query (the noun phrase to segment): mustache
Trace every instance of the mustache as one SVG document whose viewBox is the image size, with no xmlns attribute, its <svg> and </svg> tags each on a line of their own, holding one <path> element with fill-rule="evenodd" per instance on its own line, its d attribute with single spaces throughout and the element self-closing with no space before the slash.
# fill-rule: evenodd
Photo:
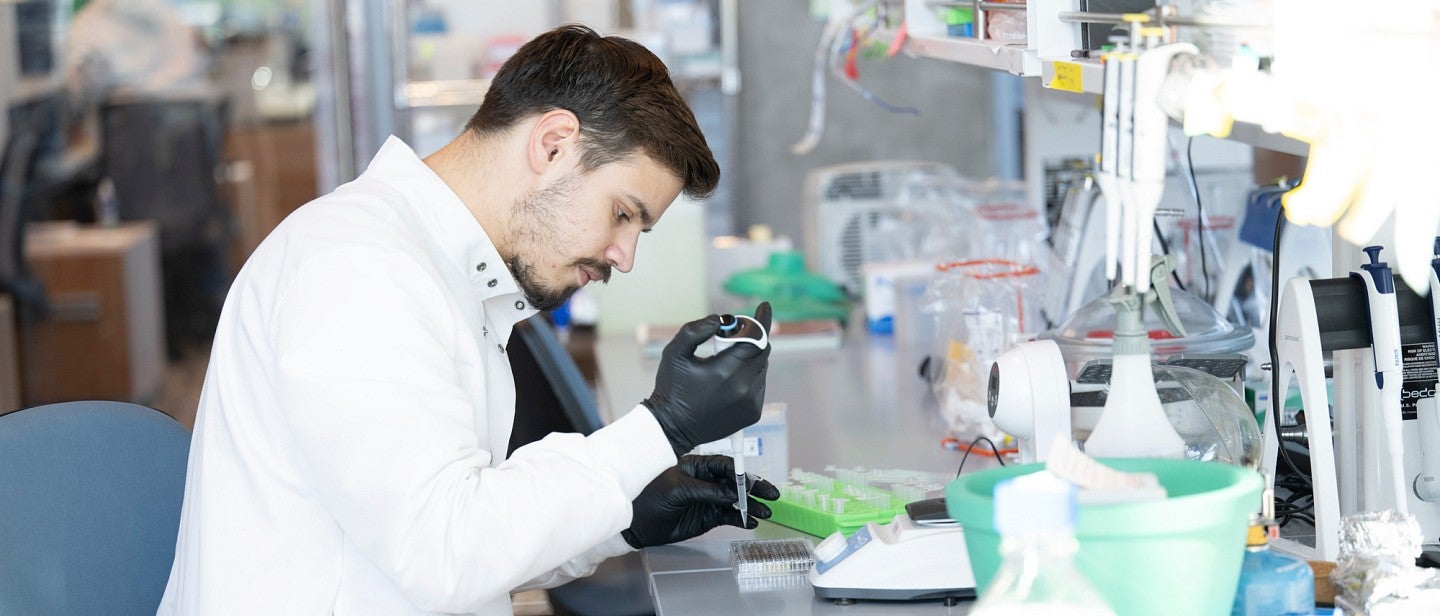
<svg viewBox="0 0 1440 616">
<path fill-rule="evenodd" d="M 611 277 L 612 269 L 610 265 L 602 261 L 591 258 L 582 258 L 574 261 L 574 266 L 583 267 L 599 274 L 598 280 L 603 283 L 608 283 Z"/>
</svg>

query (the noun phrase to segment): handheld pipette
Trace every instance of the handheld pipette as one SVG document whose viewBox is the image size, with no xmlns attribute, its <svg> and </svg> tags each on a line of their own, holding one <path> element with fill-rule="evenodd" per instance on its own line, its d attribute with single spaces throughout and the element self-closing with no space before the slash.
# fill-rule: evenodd
<svg viewBox="0 0 1440 616">
<path fill-rule="evenodd" d="M 745 343 L 753 345 L 762 350 L 768 345 L 768 334 L 758 321 L 748 316 L 723 314 L 719 331 L 714 335 L 714 346 L 716 354 L 737 343 Z M 742 527 L 748 527 L 748 494 L 746 472 L 744 466 L 744 440 L 743 431 L 739 431 L 730 436 L 730 443 L 734 467 L 737 493 L 737 508 L 740 512 Z"/>
<path fill-rule="evenodd" d="M 1122 287 L 1126 285 L 1137 286 L 1133 281 L 1137 250 L 1136 228 L 1137 224 L 1134 220 L 1132 201 L 1133 185 L 1131 176 L 1134 153 L 1134 111 L 1135 103 L 1134 90 L 1137 52 L 1118 53 L 1112 61 L 1116 64 L 1117 80 L 1117 130 L 1115 195 L 1118 204 L 1116 210 L 1107 210 L 1107 214 L 1117 210 L 1120 264 L 1117 273 Z"/>
<path fill-rule="evenodd" d="M 1166 172 L 1166 137 L 1169 120 L 1160 105 L 1159 95 L 1172 62 L 1178 54 L 1198 55 L 1198 49 L 1189 43 L 1173 43 L 1148 49 L 1138 55 L 1133 64 L 1132 142 L 1128 162 L 1122 152 L 1122 163 L 1130 163 L 1128 174 L 1122 170 L 1121 176 L 1130 178 L 1127 206 L 1130 216 L 1127 229 L 1135 234 L 1129 237 L 1134 252 L 1128 253 L 1130 272 L 1126 281 L 1142 293 L 1149 290 L 1151 281 L 1149 277 L 1155 213 L 1163 195 Z M 1148 37 L 1157 38 L 1163 34 L 1162 29 L 1145 28 Z"/>
<path fill-rule="evenodd" d="M 1351 277 L 1359 278 L 1365 283 L 1372 338 L 1372 356 L 1375 382 L 1380 401 L 1378 431 L 1366 430 L 1375 446 L 1364 453 L 1378 460 L 1380 455 L 1379 435 L 1383 434 L 1386 441 L 1384 447 L 1388 452 L 1390 471 L 1390 496 L 1394 499 L 1393 508 L 1402 515 L 1408 513 L 1403 474 L 1403 448 L 1401 406 L 1401 395 L 1403 367 L 1401 352 L 1398 311 L 1392 270 L 1387 263 L 1379 260 L 1381 246 L 1368 246 L 1363 249 L 1370 262 L 1361 265 L 1361 272 L 1351 272 Z"/>
<path fill-rule="evenodd" d="M 1440 501 L 1440 399 L 1433 397 L 1418 400 L 1417 409 L 1421 463 L 1421 470 L 1412 483 L 1412 488 L 1419 499 L 1426 502 Z M 1431 331 L 1437 344 L 1440 344 L 1440 237 L 1436 237 L 1429 276 L 1431 315 L 1435 327 Z M 1436 378 L 1440 384 L 1440 367 L 1437 367 Z"/>
<path fill-rule="evenodd" d="M 740 513 L 742 527 L 748 526 L 748 499 L 747 480 L 744 461 L 744 440 L 743 431 L 734 433 L 730 438 L 730 442 L 734 467 L 737 496 L 737 502 L 736 506 Z"/>
<path fill-rule="evenodd" d="M 1098 171 L 1095 178 L 1106 203 L 1106 276 L 1109 281 L 1116 281 L 1120 256 L 1122 207 L 1117 185 L 1119 134 L 1120 69 L 1119 63 L 1124 52 L 1123 43 L 1115 51 L 1102 55 L 1104 86 L 1102 117 L 1101 151 L 1098 162 Z"/>
</svg>

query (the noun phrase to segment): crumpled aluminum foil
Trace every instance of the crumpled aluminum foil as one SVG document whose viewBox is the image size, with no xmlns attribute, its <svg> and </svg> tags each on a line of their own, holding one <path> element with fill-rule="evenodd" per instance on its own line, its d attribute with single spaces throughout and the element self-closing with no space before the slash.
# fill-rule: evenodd
<svg viewBox="0 0 1440 616">
<path fill-rule="evenodd" d="M 1329 576 L 1350 602 L 1362 606 L 1368 615 L 1440 613 L 1440 572 L 1415 566 L 1415 559 L 1421 555 L 1423 537 L 1419 524 L 1414 516 L 1393 511 L 1382 511 L 1345 516 L 1340 523 L 1340 548 L 1337 566 Z"/>
</svg>

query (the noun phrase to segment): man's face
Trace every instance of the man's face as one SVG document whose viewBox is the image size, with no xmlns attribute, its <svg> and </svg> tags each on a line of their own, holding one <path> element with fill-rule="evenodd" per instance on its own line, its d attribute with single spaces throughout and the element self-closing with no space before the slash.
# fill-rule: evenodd
<svg viewBox="0 0 1440 616">
<path fill-rule="evenodd" d="M 639 234 L 650 230 L 681 191 L 681 180 L 647 156 L 637 153 L 628 159 L 605 165 L 587 174 L 575 170 L 517 202 L 507 244 L 515 248 L 506 263 L 529 301 L 536 309 L 550 310 L 558 307 L 581 287 L 593 281 L 608 282 L 612 268 L 626 273 L 632 270 Z"/>
</svg>

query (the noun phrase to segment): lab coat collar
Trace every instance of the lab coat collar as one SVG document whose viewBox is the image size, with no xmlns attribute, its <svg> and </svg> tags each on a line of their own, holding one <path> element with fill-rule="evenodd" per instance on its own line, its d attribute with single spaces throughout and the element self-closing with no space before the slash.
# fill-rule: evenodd
<svg viewBox="0 0 1440 616">
<path fill-rule="evenodd" d="M 483 227 L 455 193 L 399 138 L 390 135 L 365 172 L 393 186 L 405 199 L 418 218 L 422 221 L 444 255 L 466 278 L 471 288 L 484 305 L 487 319 L 500 341 L 508 341 L 513 325 L 537 313 L 527 300 Z"/>
</svg>

